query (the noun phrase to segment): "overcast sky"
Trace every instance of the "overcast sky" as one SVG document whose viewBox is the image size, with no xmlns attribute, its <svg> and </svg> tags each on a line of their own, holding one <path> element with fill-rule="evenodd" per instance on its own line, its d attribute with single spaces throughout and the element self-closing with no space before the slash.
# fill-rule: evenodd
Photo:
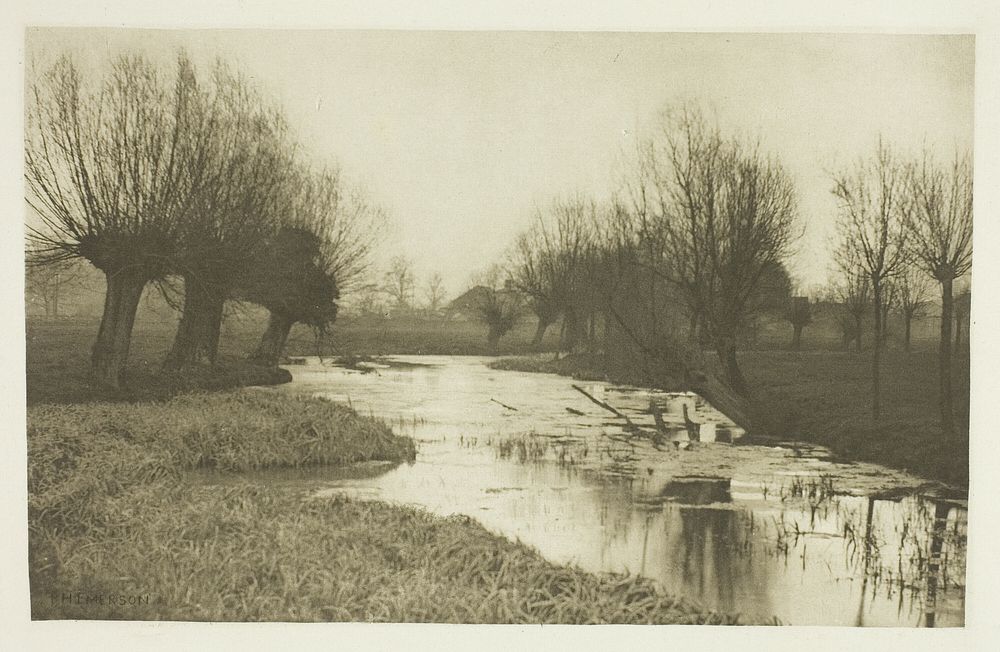
<svg viewBox="0 0 1000 652">
<path fill-rule="evenodd" d="M 871 151 L 879 132 L 901 149 L 916 151 L 925 141 L 942 151 L 972 147 L 974 46 L 971 36 L 492 32 L 324 31 L 170 31 L 47 29 L 28 32 L 28 61 L 43 62 L 67 49 L 97 62 L 122 49 L 140 49 L 165 58 L 182 46 L 201 64 L 220 56 L 238 65 L 282 105 L 302 140 L 318 157 L 339 162 L 348 176 L 363 183 L 394 219 L 396 231 L 383 256 L 404 253 L 415 261 L 421 277 L 440 270 L 452 294 L 462 289 L 473 273 L 500 259 L 515 235 L 529 223 L 533 210 L 557 196 L 580 193 L 602 198 L 612 190 L 637 136 L 666 104 L 695 101 L 718 114 L 725 129 L 759 137 L 765 149 L 777 155 L 795 179 L 805 233 L 790 267 L 805 286 L 825 280 L 835 209 L 828 173 Z"/>
</svg>

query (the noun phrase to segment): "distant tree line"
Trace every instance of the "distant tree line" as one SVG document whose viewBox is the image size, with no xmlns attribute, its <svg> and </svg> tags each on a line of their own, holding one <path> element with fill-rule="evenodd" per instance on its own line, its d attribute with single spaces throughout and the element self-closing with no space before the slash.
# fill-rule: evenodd
<svg viewBox="0 0 1000 652">
<path fill-rule="evenodd" d="M 941 309 L 939 347 L 939 398 L 942 429 L 949 435 L 955 431 L 952 389 L 953 325 L 956 315 L 954 284 L 972 271 L 973 177 L 969 153 L 956 152 L 951 161 L 940 163 L 929 149 L 914 159 L 903 158 L 880 138 L 873 154 L 834 176 L 833 192 L 838 204 L 840 236 L 836 255 L 841 298 L 853 319 L 852 335 L 861 351 L 861 324 L 865 311 L 872 315 L 872 416 L 877 421 L 880 416 L 881 356 L 886 338 L 886 323 L 889 310 L 895 306 L 903 316 L 905 349 L 909 350 L 911 323 L 927 306 L 931 284 L 939 285 Z M 961 343 L 961 325 L 969 313 L 971 292 L 961 293 L 956 345 Z"/>
<path fill-rule="evenodd" d="M 380 210 L 345 182 L 337 169 L 313 165 L 289 129 L 281 110 L 261 96 L 246 79 L 220 61 L 205 74 L 182 52 L 170 66 L 162 66 L 136 52 L 115 57 L 99 80 L 85 74 L 67 54 L 41 73 L 28 90 L 25 174 L 30 208 L 27 259 L 30 268 L 56 270 L 68 261 L 83 259 L 102 272 L 106 282 L 104 308 L 91 358 L 95 378 L 115 388 L 121 385 L 140 296 L 152 283 L 174 298 L 181 313 L 176 335 L 163 364 L 170 370 L 216 361 L 224 303 L 228 301 L 247 301 L 267 308 L 271 317 L 252 360 L 267 365 L 276 365 L 292 324 L 302 322 L 322 330 L 336 319 L 339 294 L 353 287 L 367 269 L 383 218 Z"/>
<path fill-rule="evenodd" d="M 803 329 L 814 321 L 814 304 L 795 287 L 786 265 L 800 231 L 794 184 L 778 160 L 754 142 L 729 135 L 697 108 L 687 106 L 663 111 L 654 130 L 639 143 L 633 166 L 609 201 L 599 202 L 580 197 L 557 200 L 535 214 L 531 225 L 512 245 L 507 263 L 509 280 L 537 321 L 536 347 L 552 324 L 561 324 L 560 349 L 571 351 L 583 345 L 636 367 L 659 366 L 653 372 L 691 380 L 705 377 L 703 349 L 715 350 L 726 386 L 745 399 L 752 394 L 741 368 L 736 349 L 753 338 L 763 319 L 783 319 L 792 325 L 792 348 L 799 348 Z M 927 310 L 931 282 L 941 288 L 940 385 L 942 427 L 950 434 L 954 429 L 950 378 L 954 312 L 968 317 L 968 295 L 955 302 L 952 285 L 971 271 L 972 171 L 968 155 L 959 153 L 950 164 L 939 164 L 929 152 L 913 161 L 903 161 L 880 139 L 873 155 L 831 176 L 840 232 L 834 245 L 836 269 L 821 299 L 834 306 L 845 350 L 852 342 L 860 352 L 864 323 L 872 322 L 872 417 L 877 421 L 881 412 L 880 372 L 890 310 L 896 310 L 904 323 L 904 346 L 909 351 L 911 323 Z"/>
<path fill-rule="evenodd" d="M 739 342 L 752 335 L 762 315 L 783 313 L 789 305 L 792 282 L 784 265 L 798 231 L 794 186 L 781 164 L 754 143 L 729 136 L 696 109 L 685 107 L 664 112 L 656 130 L 639 145 L 633 170 L 611 201 L 601 203 L 579 197 L 555 201 L 548 210 L 538 212 L 530 229 L 517 239 L 510 257 L 510 277 L 538 319 L 537 345 L 549 326 L 560 319 L 562 348 L 571 351 L 583 343 L 608 355 L 630 356 L 636 364 L 654 364 L 688 379 L 704 374 L 702 342 L 714 348 L 728 385 L 742 396 L 750 393 L 736 354 Z"/>
</svg>

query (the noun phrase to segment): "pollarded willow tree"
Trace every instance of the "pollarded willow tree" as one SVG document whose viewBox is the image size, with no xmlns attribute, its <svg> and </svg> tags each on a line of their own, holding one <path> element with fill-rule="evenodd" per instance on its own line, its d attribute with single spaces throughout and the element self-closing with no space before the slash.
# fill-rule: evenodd
<svg viewBox="0 0 1000 652">
<path fill-rule="evenodd" d="M 291 182 L 295 148 L 281 113 L 265 103 L 246 81 L 219 62 L 214 70 L 209 84 L 199 85 L 199 112 L 204 114 L 209 145 L 204 164 L 211 180 L 195 199 L 195 210 L 180 228 L 181 246 L 174 270 L 185 286 L 182 314 L 172 347 L 165 362 L 167 369 L 179 369 L 192 364 L 216 361 L 224 304 L 233 294 L 238 283 L 262 262 L 278 228 L 288 193 L 285 187 Z"/>
<path fill-rule="evenodd" d="M 249 358 L 258 364 L 272 367 L 279 363 L 292 326 L 297 323 L 305 323 L 323 333 L 336 319 L 339 300 L 343 293 L 359 290 L 371 265 L 374 248 L 385 227 L 385 217 L 382 209 L 371 203 L 360 189 L 348 187 L 336 170 L 314 171 L 300 166 L 283 205 L 285 212 L 281 226 L 265 243 L 263 256 L 250 270 L 234 292 L 238 298 L 265 307 L 270 313 L 268 325 L 257 348 Z"/>
<path fill-rule="evenodd" d="M 573 199 L 556 201 L 545 211 L 537 211 L 532 226 L 518 238 L 509 257 L 510 278 L 515 288 L 528 298 L 528 305 L 538 319 L 533 345 L 536 350 L 540 346 L 546 330 L 562 316 L 563 322 L 562 346 L 571 351 L 584 336 L 584 321 L 593 311 L 594 279 L 588 277 L 594 272 L 592 229 L 596 206 L 578 197 Z"/>
<path fill-rule="evenodd" d="M 832 192 L 838 201 L 840 239 L 839 258 L 857 261 L 857 266 L 867 277 L 871 289 L 873 322 L 872 387 L 872 418 L 877 421 L 881 413 L 881 358 L 884 345 L 884 321 L 890 281 L 903 269 L 908 257 L 905 211 L 908 201 L 905 169 L 880 137 L 873 157 L 858 161 L 852 169 L 839 173 L 834 177 Z"/>
<path fill-rule="evenodd" d="M 499 266 L 494 266 L 478 276 L 476 285 L 471 292 L 466 295 L 470 300 L 470 306 L 476 319 L 487 328 L 487 346 L 491 355 L 499 355 L 500 339 L 515 328 L 523 313 L 523 295 L 514 288 L 512 283 L 503 282 L 504 276 Z"/>
<path fill-rule="evenodd" d="M 954 434 L 954 418 L 951 375 L 952 353 L 953 286 L 955 281 L 970 271 L 972 262 L 973 202 L 973 176 L 972 163 L 968 154 L 957 153 L 949 165 L 940 165 L 930 152 L 925 151 L 922 160 L 910 166 L 907 179 L 910 200 L 906 205 L 906 220 L 909 236 L 909 249 L 919 266 L 941 286 L 941 318 L 939 352 L 939 405 L 942 427 L 947 434 Z"/>
<path fill-rule="evenodd" d="M 749 390 L 736 357 L 738 335 L 767 307 L 772 295 L 768 287 L 790 254 L 792 244 L 797 235 L 797 211 L 795 191 L 791 179 L 777 160 L 761 152 L 758 145 L 723 136 L 719 127 L 709 122 L 699 111 L 687 108 L 665 113 L 659 135 L 648 143 L 642 168 L 649 177 L 640 184 L 652 213 L 641 237 L 651 240 L 650 248 L 663 275 L 684 297 L 690 312 L 703 320 L 725 371 L 726 381 L 735 392 L 747 397 Z"/>
<path fill-rule="evenodd" d="M 210 145 L 196 81 L 184 56 L 179 57 L 172 76 L 141 55 L 121 55 L 114 59 L 100 82 L 89 81 L 69 56 L 64 56 L 40 75 L 28 90 L 25 145 L 27 200 L 38 216 L 39 224 L 29 226 L 30 248 L 44 261 L 84 258 L 106 275 L 104 310 L 92 352 L 92 371 L 99 381 L 118 388 L 127 359 L 136 311 L 144 288 L 149 282 L 164 279 L 174 268 L 182 244 L 181 231 L 195 212 L 198 198 L 212 179 L 206 162 Z"/>
</svg>

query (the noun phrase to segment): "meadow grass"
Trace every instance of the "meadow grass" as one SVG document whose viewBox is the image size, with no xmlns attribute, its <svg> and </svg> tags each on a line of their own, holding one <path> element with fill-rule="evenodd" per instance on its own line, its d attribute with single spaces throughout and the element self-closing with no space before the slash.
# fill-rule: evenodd
<svg viewBox="0 0 1000 652">
<path fill-rule="evenodd" d="M 209 621 L 337 621 L 495 623 L 738 623 L 738 618 L 711 613 L 666 595 L 651 582 L 634 576 L 598 575 L 548 562 L 532 549 L 490 533 L 465 517 L 441 518 L 415 508 L 331 497 L 307 498 L 292 491 L 249 484 L 222 488 L 159 484 L 132 490 L 126 508 L 147 513 L 138 526 L 110 522 L 100 546 L 85 537 L 65 539 L 58 589 L 32 591 L 34 618 L 159 619 Z M 149 596 L 143 606 L 63 604 L 61 595 L 68 587 L 90 593 Z"/>
</svg>

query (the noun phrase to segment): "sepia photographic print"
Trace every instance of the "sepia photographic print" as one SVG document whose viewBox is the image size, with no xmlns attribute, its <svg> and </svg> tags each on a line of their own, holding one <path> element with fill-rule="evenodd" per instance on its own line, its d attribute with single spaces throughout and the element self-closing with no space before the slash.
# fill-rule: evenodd
<svg viewBox="0 0 1000 652">
<path fill-rule="evenodd" d="M 970 366 L 982 280 L 972 276 L 980 251 L 975 155 L 977 37 L 973 30 L 941 32 L 334 29 L 38 26 L 23 29 L 23 217 L 26 431 L 9 430 L 26 449 L 26 574 L 32 621 L 716 625 L 965 628 L 970 561 L 970 441 Z"/>
</svg>

